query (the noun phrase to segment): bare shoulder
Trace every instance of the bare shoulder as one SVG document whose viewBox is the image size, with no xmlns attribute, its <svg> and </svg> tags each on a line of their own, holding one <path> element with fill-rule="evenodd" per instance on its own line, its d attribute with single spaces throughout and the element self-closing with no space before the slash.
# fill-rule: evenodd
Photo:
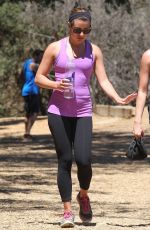
<svg viewBox="0 0 150 230">
<path fill-rule="evenodd" d="M 102 56 L 102 52 L 100 48 L 101 47 L 99 47 L 96 45 L 91 43 L 94 56 L 97 57 L 101 57 L 102 58 L 103 54 Z"/>
<path fill-rule="evenodd" d="M 150 49 L 149 49 L 147 50 L 143 53 L 141 60 L 141 63 L 150 64 Z"/>
<path fill-rule="evenodd" d="M 59 52 L 60 48 L 60 39 L 59 41 L 51 42 L 53 43 L 49 44 L 45 51 L 45 54 L 43 55 L 50 56 L 56 57 Z"/>
</svg>

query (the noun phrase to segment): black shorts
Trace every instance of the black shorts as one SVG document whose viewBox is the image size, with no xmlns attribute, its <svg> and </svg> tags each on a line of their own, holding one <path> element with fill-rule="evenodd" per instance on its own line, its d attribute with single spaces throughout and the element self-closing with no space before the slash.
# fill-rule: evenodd
<svg viewBox="0 0 150 230">
<path fill-rule="evenodd" d="M 25 103 L 24 108 L 27 116 L 30 115 L 35 114 L 33 113 L 38 113 L 39 111 L 39 95 L 33 94 L 35 95 L 32 95 L 24 96 L 24 101 Z"/>
</svg>

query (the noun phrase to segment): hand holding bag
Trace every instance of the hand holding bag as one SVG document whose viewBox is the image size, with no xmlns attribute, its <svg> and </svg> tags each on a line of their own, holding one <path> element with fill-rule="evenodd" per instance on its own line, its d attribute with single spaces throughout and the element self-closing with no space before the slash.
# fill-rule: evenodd
<svg viewBox="0 0 150 230">
<path fill-rule="evenodd" d="M 143 142 L 142 139 L 134 139 L 130 144 L 127 152 L 126 155 L 129 159 L 134 160 L 141 160 L 147 157 L 147 152 Z"/>
</svg>

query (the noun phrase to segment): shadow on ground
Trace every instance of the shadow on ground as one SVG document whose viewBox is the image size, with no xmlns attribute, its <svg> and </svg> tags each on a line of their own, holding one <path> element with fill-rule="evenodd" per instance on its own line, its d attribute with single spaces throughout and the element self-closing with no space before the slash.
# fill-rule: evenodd
<svg viewBox="0 0 150 230">
<path fill-rule="evenodd" d="M 37 135 L 33 141 L 25 142 L 20 138 L 8 136 L 8 137 L 1 138 L 0 145 L 0 193 L 0 210 L 7 211 L 17 211 L 19 207 L 19 211 L 27 210 L 49 210 L 50 207 L 54 207 L 55 211 L 59 213 L 59 205 L 55 205 L 54 200 L 44 200 L 20 199 L 14 199 L 8 195 L 19 194 L 24 194 L 29 195 L 32 193 L 49 194 L 49 187 L 56 184 L 57 164 L 53 141 L 51 135 Z M 130 162 L 125 156 L 128 146 L 132 139 L 132 136 L 125 133 L 118 132 L 114 133 L 108 132 L 93 132 L 93 139 L 92 149 L 93 155 L 93 167 L 103 167 L 107 168 L 112 164 L 115 171 L 120 164 L 121 170 L 130 170 L 125 166 L 133 163 L 133 167 L 129 169 L 134 172 L 138 167 L 139 164 L 143 166 L 150 163 L 150 159 L 148 158 L 143 161 L 137 162 Z M 144 142 L 147 149 L 149 149 L 150 145 L 149 141 L 150 137 L 146 135 Z M 121 212 L 121 207 L 118 207 L 119 212 Z M 124 208 L 122 212 L 125 212 Z M 129 210 L 125 211 L 129 213 Z M 109 171 L 105 173 L 109 173 Z"/>
<path fill-rule="evenodd" d="M 36 135 L 33 141 L 23 141 L 22 138 L 8 136 L 0 139 L 0 148 L 2 149 L 0 153 L 0 163 L 4 164 L 2 166 L 11 164 L 11 167 L 15 163 L 21 163 L 26 164 L 27 167 L 30 163 L 35 164 L 35 166 L 41 167 L 48 166 L 50 162 L 56 164 L 56 155 L 51 153 L 55 151 L 54 148 L 54 144 L 51 135 Z M 125 154 L 131 141 L 133 136 L 122 133 L 118 132 L 119 133 L 103 132 L 99 133 L 95 132 L 93 135 L 92 151 L 93 157 L 93 167 L 95 163 L 96 164 L 119 164 L 126 161 L 129 162 L 125 157 Z M 148 134 L 144 139 L 144 143 L 148 151 L 150 147 L 149 141 L 150 137 Z M 150 159 L 148 157 L 143 163 L 149 163 Z"/>
</svg>

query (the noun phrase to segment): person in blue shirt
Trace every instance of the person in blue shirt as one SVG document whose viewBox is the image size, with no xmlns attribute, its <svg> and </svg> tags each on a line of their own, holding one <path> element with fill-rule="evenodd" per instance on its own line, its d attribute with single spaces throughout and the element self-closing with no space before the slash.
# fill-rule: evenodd
<svg viewBox="0 0 150 230">
<path fill-rule="evenodd" d="M 43 55 L 43 51 L 39 49 L 35 49 L 37 50 L 33 51 L 32 58 L 26 59 L 23 65 L 23 72 L 24 82 L 21 93 L 24 99 L 24 106 L 26 115 L 25 116 L 25 129 L 24 138 L 27 139 L 32 139 L 32 137 L 30 133 L 31 131 L 31 129 L 37 117 L 39 110 L 40 105 L 39 102 L 39 92 L 40 94 L 39 87 L 35 84 L 34 80 L 36 73 L 36 72 L 41 61 Z"/>
</svg>

